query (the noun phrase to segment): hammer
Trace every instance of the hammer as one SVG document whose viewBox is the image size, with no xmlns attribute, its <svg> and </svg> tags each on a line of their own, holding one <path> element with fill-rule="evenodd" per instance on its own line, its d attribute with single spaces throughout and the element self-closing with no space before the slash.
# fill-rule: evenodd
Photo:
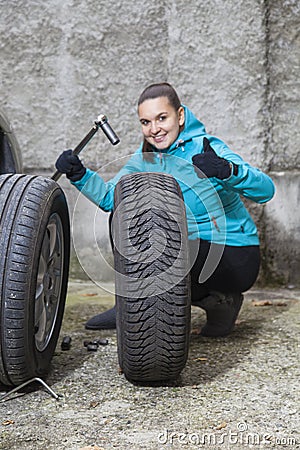
<svg viewBox="0 0 300 450">
<path fill-rule="evenodd" d="M 75 148 L 73 151 L 73 155 L 78 155 L 88 143 L 99 129 L 100 128 L 104 133 L 111 143 L 113 145 L 117 145 L 120 141 L 118 137 L 110 125 L 106 116 L 104 115 L 99 115 L 95 121 L 93 126 L 87 134 L 82 140 Z M 61 177 L 62 173 L 57 170 L 51 178 L 56 181 Z"/>
</svg>

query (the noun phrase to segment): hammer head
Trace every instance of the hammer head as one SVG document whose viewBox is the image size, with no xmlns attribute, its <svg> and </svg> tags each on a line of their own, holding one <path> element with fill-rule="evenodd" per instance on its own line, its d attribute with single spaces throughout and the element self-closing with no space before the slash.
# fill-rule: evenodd
<svg viewBox="0 0 300 450">
<path fill-rule="evenodd" d="M 108 122 L 108 120 L 106 116 L 104 115 L 99 115 L 96 120 L 95 123 L 96 126 L 102 129 L 102 130 L 111 143 L 114 145 L 118 144 L 120 141 L 120 140 Z"/>
</svg>

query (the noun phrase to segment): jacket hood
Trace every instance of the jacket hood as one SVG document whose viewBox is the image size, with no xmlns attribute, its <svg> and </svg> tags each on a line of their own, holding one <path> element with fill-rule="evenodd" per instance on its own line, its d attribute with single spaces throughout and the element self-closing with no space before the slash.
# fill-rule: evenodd
<svg viewBox="0 0 300 450">
<path fill-rule="evenodd" d="M 201 136 L 206 135 L 206 132 L 204 124 L 198 120 L 191 110 L 184 105 L 182 105 L 184 109 L 185 118 L 184 129 L 179 135 L 175 142 L 170 146 L 169 150 L 172 150 L 183 144 L 188 141 L 192 140 L 193 138 Z"/>
</svg>

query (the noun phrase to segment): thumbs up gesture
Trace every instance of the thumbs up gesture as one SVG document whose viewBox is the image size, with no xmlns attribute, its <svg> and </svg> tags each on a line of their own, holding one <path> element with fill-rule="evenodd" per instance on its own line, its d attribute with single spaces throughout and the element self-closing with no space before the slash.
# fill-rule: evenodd
<svg viewBox="0 0 300 450">
<path fill-rule="evenodd" d="M 228 178 L 231 174 L 231 166 L 229 162 L 225 159 L 218 156 L 210 145 L 209 140 L 204 136 L 203 143 L 203 153 L 198 154 L 193 156 L 192 160 L 194 165 L 202 172 L 202 177 L 198 172 L 198 177 L 202 178 L 204 174 L 207 178 L 215 177 L 219 179 L 224 179 Z"/>
</svg>

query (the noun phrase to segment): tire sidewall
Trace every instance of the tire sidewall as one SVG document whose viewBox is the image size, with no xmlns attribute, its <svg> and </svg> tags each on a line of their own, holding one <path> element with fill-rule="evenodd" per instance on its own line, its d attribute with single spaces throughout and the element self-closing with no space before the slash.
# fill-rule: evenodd
<svg viewBox="0 0 300 450">
<path fill-rule="evenodd" d="M 25 319 L 28 324 L 27 329 L 27 336 L 25 336 L 25 341 L 26 361 L 31 364 L 30 370 L 33 374 L 42 375 L 47 372 L 57 343 L 63 317 L 64 311 L 68 277 L 69 263 L 69 248 L 70 230 L 68 210 L 63 192 L 60 188 L 53 191 L 47 201 L 42 213 L 38 231 L 36 235 L 36 240 L 33 251 L 33 257 L 31 269 L 31 274 L 27 274 L 31 277 L 30 289 L 28 289 L 27 297 L 26 301 L 27 309 L 25 313 Z M 64 232 L 63 241 L 64 255 L 61 284 L 61 289 L 59 297 L 59 303 L 56 314 L 56 318 L 48 345 L 43 351 L 39 351 L 36 346 L 34 329 L 35 323 L 35 300 L 39 263 L 44 237 L 50 217 L 53 213 L 57 213 L 61 219 Z"/>
</svg>

